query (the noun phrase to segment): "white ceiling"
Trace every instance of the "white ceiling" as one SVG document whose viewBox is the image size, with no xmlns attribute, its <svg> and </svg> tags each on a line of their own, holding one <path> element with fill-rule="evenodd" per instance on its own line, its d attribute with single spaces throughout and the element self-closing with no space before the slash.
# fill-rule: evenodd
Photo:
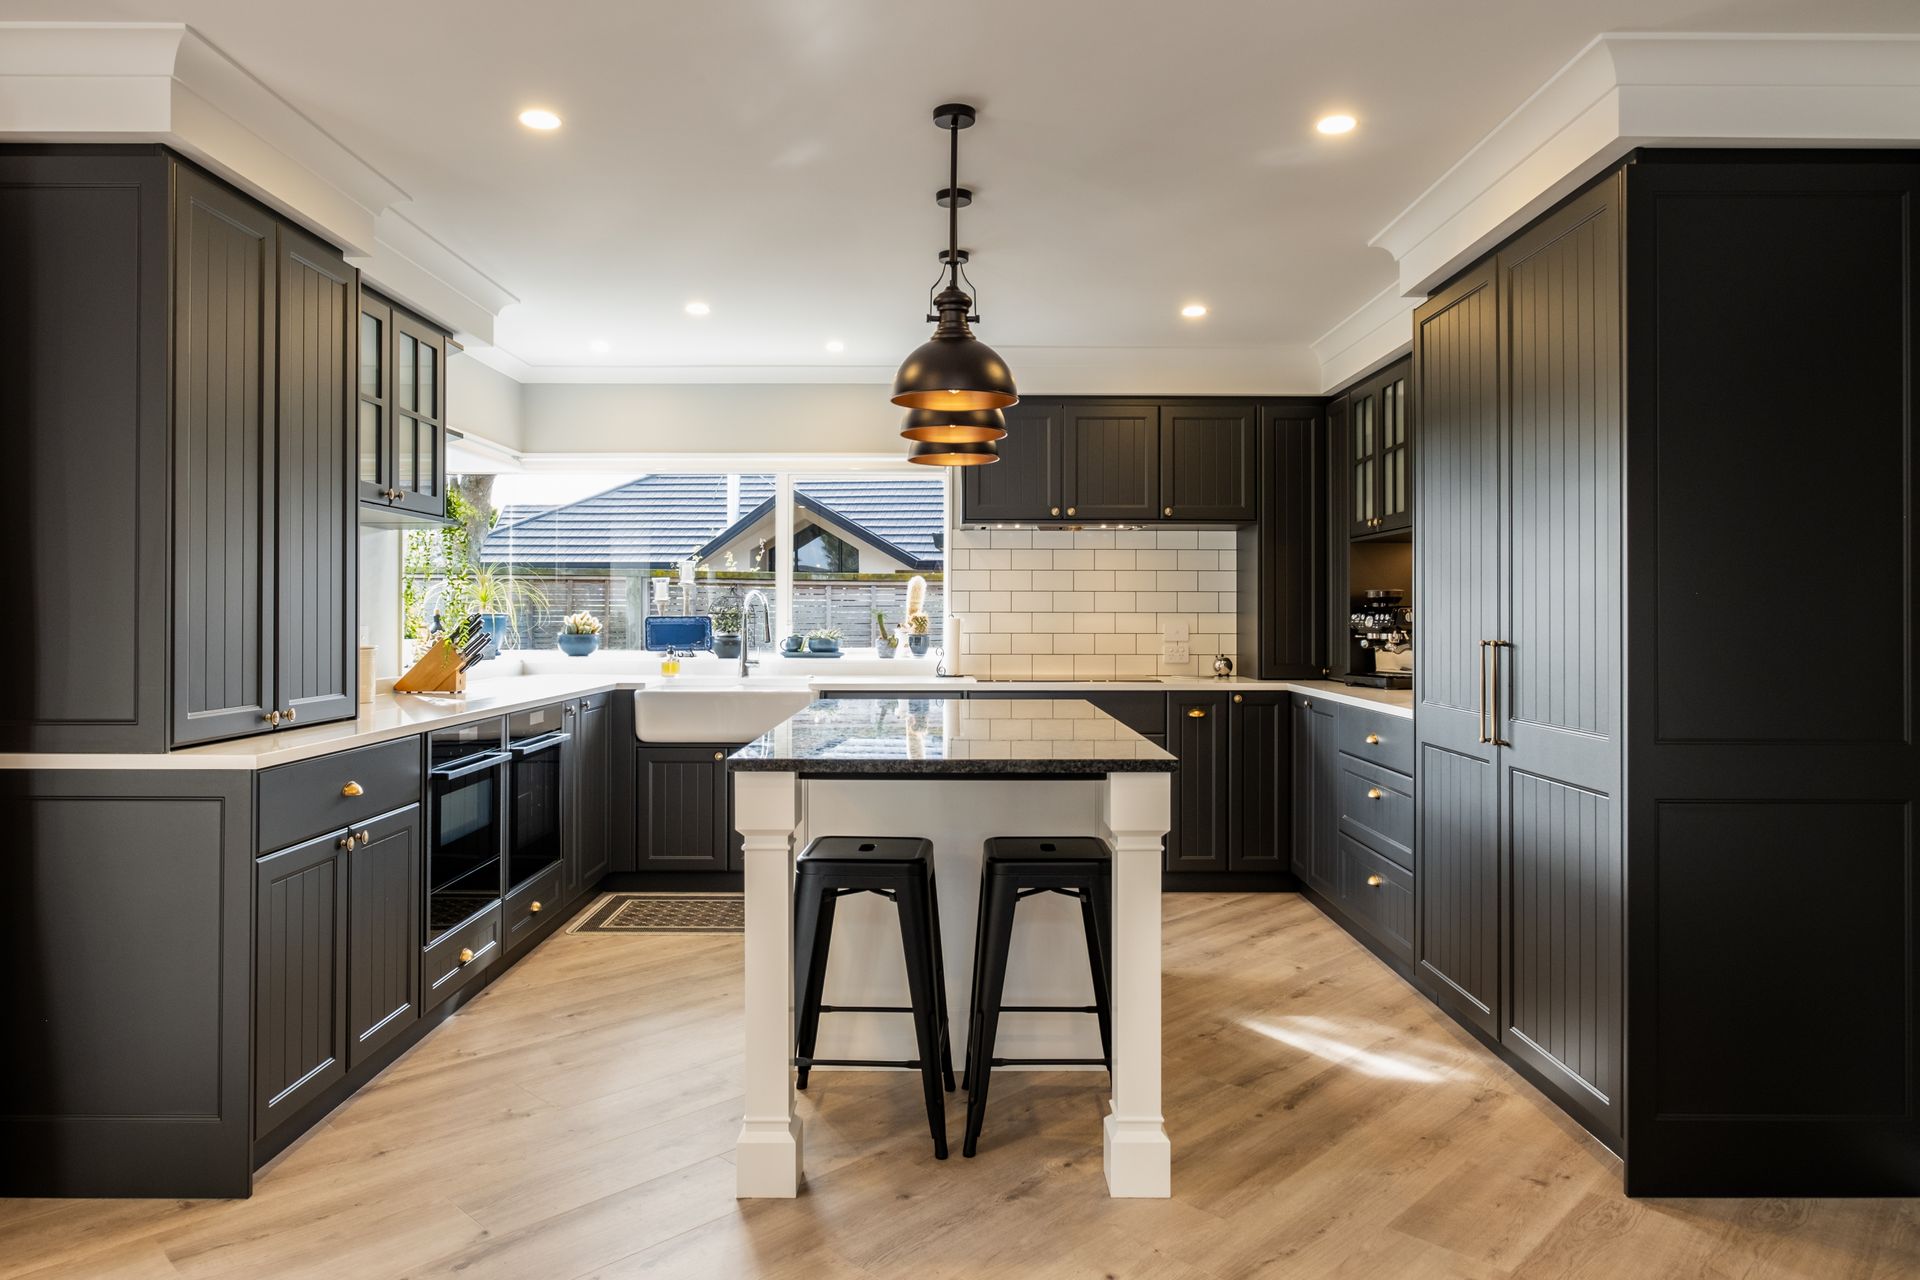
<svg viewBox="0 0 1920 1280">
<path fill-rule="evenodd" d="M 0 20 L 185 21 L 411 195 L 400 211 L 521 300 L 500 315 L 494 334 L 508 365 L 530 380 L 674 373 L 721 382 L 787 369 L 808 377 L 882 378 L 924 334 L 923 304 L 946 228 L 931 193 L 945 182 L 945 139 L 928 120 L 932 105 L 957 98 L 981 108 L 980 125 L 962 136 L 962 182 L 977 192 L 960 225 L 985 319 L 977 332 L 1022 369 L 1021 351 L 1092 364 L 1298 365 L 1305 346 L 1395 281 L 1394 263 L 1366 241 L 1601 30 L 1920 32 L 1915 0 L 1358 0 L 1310 5 L 1292 0 L 747 0 L 718 4 L 632 0 L 329 0 L 0 0 Z M 1355 134 L 1324 139 L 1311 123 L 1331 109 L 1360 117 Z M 531 104 L 559 111 L 563 129 L 535 134 L 514 121 Z M 1212 309 L 1199 323 L 1178 316 L 1189 300 Z M 705 320 L 684 314 L 692 298 L 712 304 Z"/>
</svg>

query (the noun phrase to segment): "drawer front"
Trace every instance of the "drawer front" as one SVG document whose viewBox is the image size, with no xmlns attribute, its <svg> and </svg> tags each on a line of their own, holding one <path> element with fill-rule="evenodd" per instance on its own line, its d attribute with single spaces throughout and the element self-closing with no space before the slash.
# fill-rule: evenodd
<svg viewBox="0 0 1920 1280">
<path fill-rule="evenodd" d="M 1411 718 L 1367 710 L 1342 703 L 1339 712 L 1339 749 L 1359 759 L 1367 760 L 1406 775 L 1412 775 L 1414 755 L 1413 751 L 1414 723 Z"/>
<path fill-rule="evenodd" d="M 501 912 L 495 906 L 441 938 L 423 953 L 421 972 L 423 1010 L 430 1011 L 478 978 L 501 959 Z M 470 958 L 461 960 L 463 953 Z"/>
<path fill-rule="evenodd" d="M 421 745 L 417 736 L 264 770 L 259 779 L 259 849 L 266 853 L 327 832 L 360 824 L 371 818 L 421 801 Z"/>
<path fill-rule="evenodd" d="M 1340 900 L 1350 918 L 1399 960 L 1411 964 L 1414 911 L 1412 874 L 1344 835 L 1340 840 L 1341 883 Z"/>
<path fill-rule="evenodd" d="M 1339 757 L 1338 793 L 1341 831 L 1409 870 L 1415 867 L 1413 845 L 1414 809 L 1410 777 L 1343 753 Z"/>
<path fill-rule="evenodd" d="M 540 925 L 560 912 L 564 863 L 552 867 L 536 876 L 505 899 L 502 904 L 502 931 L 505 949 L 509 955 L 516 953 L 531 941 Z"/>
</svg>

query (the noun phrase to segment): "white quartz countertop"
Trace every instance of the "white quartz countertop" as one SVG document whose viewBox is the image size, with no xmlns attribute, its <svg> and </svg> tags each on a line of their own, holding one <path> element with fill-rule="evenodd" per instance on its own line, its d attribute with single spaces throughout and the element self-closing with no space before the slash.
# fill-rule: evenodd
<svg viewBox="0 0 1920 1280">
<path fill-rule="evenodd" d="M 0 754 L 0 769 L 263 769 L 600 692 L 677 685 L 709 687 L 740 683 L 731 662 L 702 662 L 681 678 L 623 670 L 602 664 L 580 674 L 504 674 L 473 680 L 466 695 L 380 693 L 354 720 L 270 732 L 255 737 L 185 748 L 164 754 L 48 753 Z M 1067 696 L 1114 692 L 1172 692 L 1202 689 L 1275 689 L 1301 692 L 1394 715 L 1412 717 L 1412 692 L 1351 687 L 1332 681 L 1262 681 L 1238 678 L 1170 677 L 1155 681 L 995 681 L 939 676 L 914 668 L 894 673 L 872 670 L 878 663 L 850 666 L 844 673 L 819 670 L 820 664 L 773 660 L 743 682 L 818 691 L 872 689 L 924 691 L 1056 693 Z"/>
</svg>

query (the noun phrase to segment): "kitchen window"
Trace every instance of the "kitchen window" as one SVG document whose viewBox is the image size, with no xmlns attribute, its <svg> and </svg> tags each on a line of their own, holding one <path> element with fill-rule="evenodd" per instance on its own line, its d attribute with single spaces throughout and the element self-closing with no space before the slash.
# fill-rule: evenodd
<svg viewBox="0 0 1920 1280">
<path fill-rule="evenodd" d="M 449 525 L 406 532 L 402 581 L 403 628 L 411 652 L 438 622 L 447 629 L 478 613 L 504 650 L 551 651 L 568 614 L 587 612 L 602 620 L 601 647 L 615 651 L 644 648 L 644 618 L 738 608 L 749 590 L 761 589 L 773 603 L 776 636 L 835 627 L 846 650 L 872 648 L 882 617 L 891 630 L 904 625 L 909 582 L 925 578 L 932 644 L 942 635 L 947 487 L 944 477 L 903 469 L 838 473 L 704 472 L 627 474 L 535 472 L 449 476 Z"/>
</svg>

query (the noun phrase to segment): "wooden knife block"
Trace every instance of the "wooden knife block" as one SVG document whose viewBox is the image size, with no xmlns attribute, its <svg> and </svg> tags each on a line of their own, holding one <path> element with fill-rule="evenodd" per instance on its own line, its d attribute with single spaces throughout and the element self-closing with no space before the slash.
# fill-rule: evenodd
<svg viewBox="0 0 1920 1280">
<path fill-rule="evenodd" d="M 428 692 L 465 693 L 467 685 L 466 673 L 462 670 L 462 656 L 443 638 L 436 641 L 411 668 L 395 681 L 393 688 L 396 692 Z"/>
</svg>

